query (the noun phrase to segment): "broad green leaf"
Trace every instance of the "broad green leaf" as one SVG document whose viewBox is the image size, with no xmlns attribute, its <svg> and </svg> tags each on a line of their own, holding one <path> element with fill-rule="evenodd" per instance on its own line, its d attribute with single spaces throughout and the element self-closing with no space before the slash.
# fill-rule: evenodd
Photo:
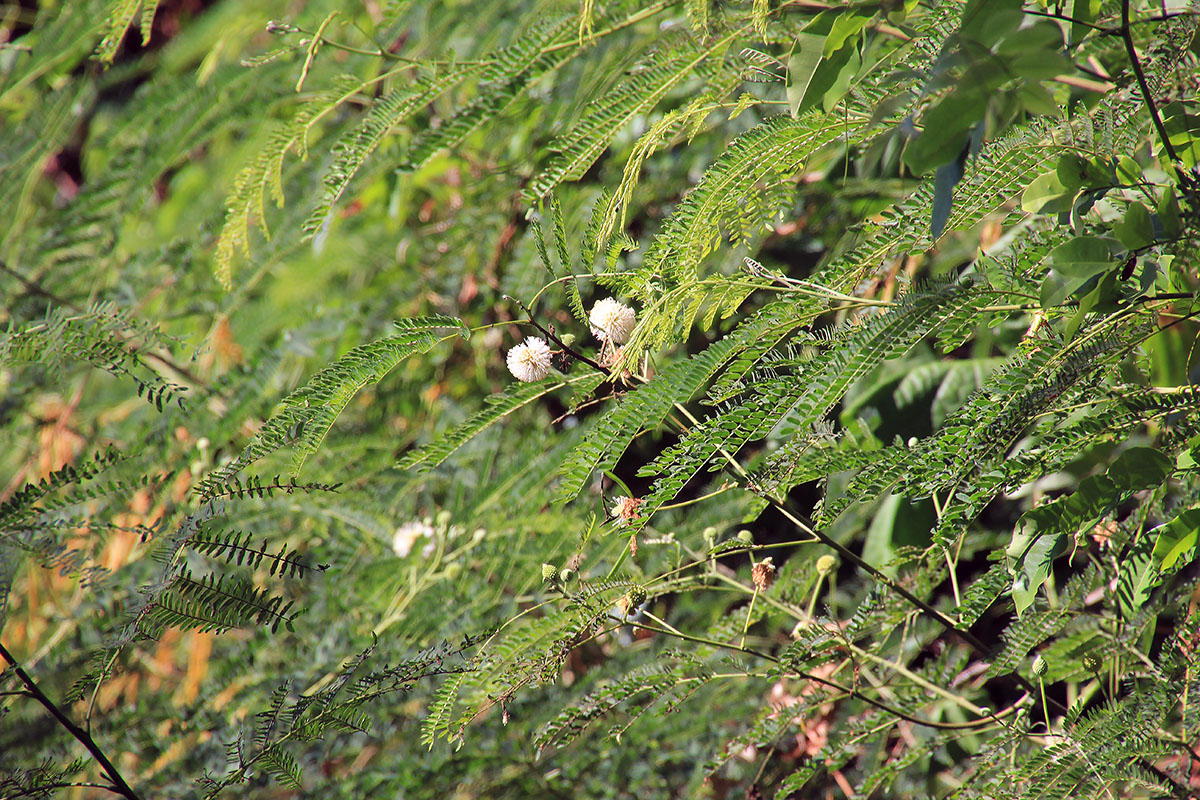
<svg viewBox="0 0 1200 800">
<path fill-rule="evenodd" d="M 857 47 L 861 29 L 871 17 L 854 13 L 842 14 L 831 10 L 818 15 L 797 38 L 789 61 L 787 94 L 791 113 L 795 116 L 820 102 L 827 111 L 841 100 L 861 65 Z"/>
<path fill-rule="evenodd" d="M 1048 214 L 1065 212 L 1070 210 L 1078 193 L 1075 189 L 1068 188 L 1061 179 L 1056 169 L 1037 176 L 1026 188 L 1022 196 L 1022 210 L 1031 213 L 1043 213 Z"/>
<path fill-rule="evenodd" d="M 1200 507 L 1185 511 L 1158 529 L 1158 533 L 1151 556 L 1160 571 L 1170 570 L 1184 555 L 1194 551 L 1200 538 Z"/>
<path fill-rule="evenodd" d="M 1122 617 L 1128 620 L 1133 617 L 1149 597 L 1150 591 L 1160 580 L 1160 574 L 1155 565 L 1151 552 L 1152 543 L 1149 537 L 1142 535 L 1119 563 L 1116 594 Z"/>
<path fill-rule="evenodd" d="M 1058 104 L 1052 92 L 1039 82 L 1028 82 L 1020 87 L 1018 94 L 1021 104 L 1029 111 L 1044 116 L 1052 116 L 1058 114 Z"/>
<path fill-rule="evenodd" d="M 1062 274 L 1069 277 L 1089 278 L 1114 266 L 1114 264 L 1107 241 L 1098 237 L 1082 236 L 1070 240 L 1052 250 L 1047 257 L 1053 268 Z"/>
<path fill-rule="evenodd" d="M 1119 491 L 1128 492 L 1158 487 L 1172 472 L 1175 465 L 1170 458 L 1155 448 L 1139 446 L 1129 448 L 1121 453 L 1113 464 L 1108 469 L 1106 474 Z"/>
<path fill-rule="evenodd" d="M 1122 492 L 1114 481 L 1106 475 L 1096 475 L 1085 478 L 1081 481 L 1077 490 L 1063 501 L 1063 513 L 1055 520 L 1058 530 L 1065 533 L 1072 533 L 1090 526 L 1091 521 L 1101 516 L 1119 501 Z M 1051 508 L 1051 506 L 1044 506 L 1034 510 L 1035 516 L 1037 511 Z M 1043 522 L 1042 529 L 1049 527 Z"/>
<path fill-rule="evenodd" d="M 823 109 L 827 112 L 832 111 L 845 96 L 861 67 L 862 63 L 857 47 L 850 44 L 835 53 L 834 57 L 822 63 L 809 87 L 812 92 L 824 90 L 821 96 Z"/>
<path fill-rule="evenodd" d="M 791 116 L 796 117 L 805 103 L 810 84 L 823 58 L 825 40 L 831 28 L 834 17 L 827 12 L 821 12 L 797 37 L 788 61 L 788 73 L 786 91 Z"/>
<path fill-rule="evenodd" d="M 1014 530 L 1010 543 L 1005 552 L 1006 560 L 1013 577 L 1012 594 L 1018 615 L 1030 606 L 1038 590 L 1048 577 L 1053 559 L 1065 552 L 1070 537 L 1089 529 L 1134 491 L 1158 485 L 1173 469 L 1173 462 L 1158 451 L 1144 447 L 1132 447 L 1123 452 L 1104 475 L 1094 475 L 1083 479 L 1074 493 L 1030 510 L 1023 515 Z"/>
<path fill-rule="evenodd" d="M 1012 595 L 1016 612 L 1020 615 L 1031 606 L 1038 591 L 1048 578 L 1053 560 L 1067 551 L 1068 536 L 1062 535 L 1046 535 L 1036 539 L 1028 549 L 1020 568 L 1015 577 L 1012 589 Z"/>
<path fill-rule="evenodd" d="M 953 159 L 961 151 L 971 127 L 982 118 L 987 107 L 988 93 L 980 91 L 956 89 L 927 110 L 921 120 L 923 131 L 917 138 L 909 142 L 903 156 L 904 163 L 916 174 L 922 174 Z"/>
<path fill-rule="evenodd" d="M 1071 12 L 1072 22 L 1070 26 L 1070 37 L 1071 43 L 1077 43 L 1087 36 L 1094 29 L 1087 23 L 1094 23 L 1100 11 L 1101 0 L 1074 0 Z"/>
<path fill-rule="evenodd" d="M 1061 37 L 1056 26 L 1048 25 L 1039 25 L 1019 32 L 1027 34 L 1009 38 L 1004 44 L 1012 46 L 1012 57 L 1008 64 L 1008 73 L 1033 81 L 1048 80 L 1058 75 L 1073 71 L 1072 63 L 1061 53 Z"/>
<path fill-rule="evenodd" d="M 1130 204 L 1124 218 L 1116 223 L 1113 228 L 1114 235 L 1130 250 L 1136 250 L 1152 244 L 1156 238 L 1150 213 L 1142 203 L 1135 201 Z"/>
<path fill-rule="evenodd" d="M 1077 312 L 1069 319 L 1064 330 L 1065 338 L 1070 341 L 1088 314 L 1100 311 L 1110 312 L 1116 310 L 1121 297 L 1117 271 L 1111 271 L 1101 276 L 1089 291 L 1080 298 Z M 1093 285 L 1090 280 L 1087 285 Z"/>
<path fill-rule="evenodd" d="M 931 238 L 936 240 L 941 234 L 952 208 L 953 194 L 954 188 L 963 177 L 967 153 L 964 151 L 959 158 L 938 167 L 935 173 L 933 202 L 931 209 Z"/>
<path fill-rule="evenodd" d="M 1074 152 L 1067 152 L 1060 159 L 1055 172 L 1060 183 L 1068 189 L 1075 189 L 1107 185 L 1111 182 L 1111 168 L 1105 166 Z"/>
<path fill-rule="evenodd" d="M 1170 239 L 1179 236 L 1182 230 L 1181 211 L 1177 196 L 1171 187 L 1166 187 L 1162 197 L 1157 204 L 1156 213 L 1162 228 L 1162 238 Z"/>
<path fill-rule="evenodd" d="M 1117 161 L 1116 174 L 1117 182 L 1122 185 L 1130 185 L 1139 181 L 1143 174 L 1143 170 L 1140 164 L 1130 156 L 1126 155 L 1121 155 Z"/>
<path fill-rule="evenodd" d="M 889 576 L 895 577 L 899 570 L 893 562 L 899 549 L 907 547 L 928 547 L 931 529 L 936 521 L 932 504 L 929 500 L 913 501 L 902 495 L 887 494 L 880 503 L 869 526 L 863 548 L 863 558 Z"/>
<path fill-rule="evenodd" d="M 1168 104 L 1162 108 L 1163 123 L 1169 139 L 1183 167 L 1190 169 L 1200 161 L 1200 115 L 1193 113 L 1194 106 L 1177 101 Z M 1160 161 L 1167 156 L 1165 152 L 1159 152 Z"/>
<path fill-rule="evenodd" d="M 832 24 L 823 46 L 823 54 L 827 59 L 843 47 L 849 39 L 857 36 L 874 15 L 860 9 L 858 10 L 850 10 L 837 16 Z"/>
</svg>

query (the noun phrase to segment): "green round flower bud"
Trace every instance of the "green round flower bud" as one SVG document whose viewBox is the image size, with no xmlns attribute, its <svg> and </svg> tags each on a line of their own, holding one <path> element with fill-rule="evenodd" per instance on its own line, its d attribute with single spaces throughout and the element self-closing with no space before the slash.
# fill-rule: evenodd
<svg viewBox="0 0 1200 800">
<path fill-rule="evenodd" d="M 542 578 L 544 582 L 552 582 L 556 580 L 558 576 L 558 570 L 557 566 L 547 563 L 542 563 L 541 568 Z"/>
<path fill-rule="evenodd" d="M 736 537 L 738 540 L 747 544 L 753 544 L 753 535 L 749 530 L 743 529 L 737 532 Z"/>
<path fill-rule="evenodd" d="M 1098 673 L 1101 666 L 1101 659 L 1094 654 L 1089 653 L 1083 656 L 1082 661 L 1083 666 L 1086 671 L 1092 673 Z"/>
<path fill-rule="evenodd" d="M 835 556 L 827 554 L 820 557 L 816 563 L 816 568 L 819 574 L 824 577 L 834 572 L 837 566 L 837 560 Z"/>
<path fill-rule="evenodd" d="M 647 595 L 645 589 L 640 586 L 634 586 L 617 600 L 617 606 L 623 615 L 627 615 L 634 610 L 646 600 Z"/>
<path fill-rule="evenodd" d="M 445 570 L 445 575 L 447 579 L 453 581 L 461 574 L 462 568 L 461 564 L 457 563 L 450 563 Z"/>
<path fill-rule="evenodd" d="M 451 512 L 447 510 L 440 510 L 436 517 L 436 524 L 440 527 L 446 527 L 450 522 L 452 518 Z"/>
<path fill-rule="evenodd" d="M 559 573 L 561 581 L 564 583 L 568 582 L 573 579 L 574 575 L 574 571 L 572 569 L 566 568 Z"/>
<path fill-rule="evenodd" d="M 1048 664 L 1044 658 L 1040 655 L 1037 655 L 1032 664 L 1032 672 L 1037 677 L 1042 677 L 1048 672 Z"/>
</svg>

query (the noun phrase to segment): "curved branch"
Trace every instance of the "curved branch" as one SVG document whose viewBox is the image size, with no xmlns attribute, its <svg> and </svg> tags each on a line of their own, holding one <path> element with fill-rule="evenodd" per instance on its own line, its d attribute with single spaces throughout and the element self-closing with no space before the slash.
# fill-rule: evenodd
<svg viewBox="0 0 1200 800">
<path fill-rule="evenodd" d="M 1130 0 L 1122 0 L 1122 24 L 1118 32 L 1122 39 L 1145 103 L 1157 132 L 1162 142 L 1164 150 L 1173 164 L 1178 164 L 1180 160 L 1171 142 L 1153 99 L 1150 88 L 1136 51 L 1131 32 L 1130 7 Z"/>
<path fill-rule="evenodd" d="M 0 642 L 0 655 L 14 670 L 17 676 L 25 686 L 29 694 L 48 710 L 52 716 L 80 742 L 100 765 L 113 785 L 109 790 L 131 800 L 140 800 L 139 796 L 128 784 L 114 765 L 96 743 L 89 733 L 83 730 L 66 716 L 65 712 L 44 694 L 29 674 L 25 672 L 9 651 Z"/>
</svg>

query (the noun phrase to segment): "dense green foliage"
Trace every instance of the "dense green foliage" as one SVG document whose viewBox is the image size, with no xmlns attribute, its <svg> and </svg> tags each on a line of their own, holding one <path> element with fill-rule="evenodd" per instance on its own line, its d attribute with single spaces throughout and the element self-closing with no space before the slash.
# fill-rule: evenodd
<svg viewBox="0 0 1200 800">
<path fill-rule="evenodd" d="M 1200 347 L 1200 6 L 1159 0 L 1008 0 L 481 2 L 62 0 L 0 12 L 0 656 L 0 796 L 253 797 L 1190 797 L 1200 789 Z M 592 312 L 607 297 L 634 309 L 633 331 L 610 327 Z M 526 337 L 542 338 L 555 353 L 508 368 Z"/>
</svg>

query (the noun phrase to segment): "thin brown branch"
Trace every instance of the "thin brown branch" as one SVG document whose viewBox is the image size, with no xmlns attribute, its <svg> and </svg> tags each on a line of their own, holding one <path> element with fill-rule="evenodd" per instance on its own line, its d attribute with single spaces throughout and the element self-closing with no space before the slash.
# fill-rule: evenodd
<svg viewBox="0 0 1200 800">
<path fill-rule="evenodd" d="M 130 800 L 140 800 L 139 796 L 128 784 L 115 766 L 93 739 L 89 733 L 78 726 L 44 693 L 30 675 L 26 673 L 12 654 L 0 643 L 0 655 L 14 670 L 18 678 L 25 686 L 29 694 L 35 699 L 76 739 L 82 744 L 99 764 L 113 785 L 109 790 Z"/>
<path fill-rule="evenodd" d="M 503 295 L 504 299 L 514 302 L 519 305 L 529 318 L 527 322 L 531 324 L 572 357 L 590 366 L 606 375 L 611 375 L 610 371 L 595 361 L 572 348 L 554 334 L 537 322 L 529 308 L 520 300 L 509 295 Z"/>
<path fill-rule="evenodd" d="M 1179 157 L 1171 142 L 1154 101 L 1148 82 L 1136 51 L 1131 32 L 1130 9 L 1130 0 L 1122 0 L 1122 24 L 1118 31 L 1124 43 L 1130 63 L 1136 77 L 1144 101 L 1163 146 L 1164 150 L 1173 164 L 1179 164 Z"/>
</svg>

